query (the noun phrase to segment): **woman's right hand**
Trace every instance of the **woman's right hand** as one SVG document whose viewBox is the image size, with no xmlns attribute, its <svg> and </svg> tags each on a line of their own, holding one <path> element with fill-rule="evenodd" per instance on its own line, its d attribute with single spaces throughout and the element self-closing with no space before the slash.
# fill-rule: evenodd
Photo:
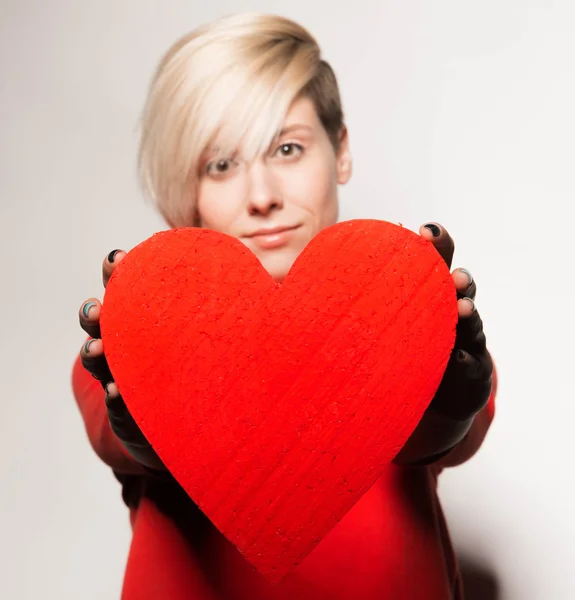
<svg viewBox="0 0 575 600">
<path fill-rule="evenodd" d="M 102 384 L 105 392 L 105 400 L 108 416 L 112 430 L 132 457 L 147 468 L 165 471 L 165 467 L 133 419 L 119 393 L 104 355 L 100 329 L 100 318 L 101 302 L 95 298 L 89 298 L 80 306 L 79 317 L 80 325 L 90 337 L 81 348 L 80 355 L 83 366 L 88 371 Z M 114 269 L 127 253 L 121 250 L 114 250 L 107 255 L 103 262 L 102 272 L 104 288 L 106 287 Z"/>
</svg>

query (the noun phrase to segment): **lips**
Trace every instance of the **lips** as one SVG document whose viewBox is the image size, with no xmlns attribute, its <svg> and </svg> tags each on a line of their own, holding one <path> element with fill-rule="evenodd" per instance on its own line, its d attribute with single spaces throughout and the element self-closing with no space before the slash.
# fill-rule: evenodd
<svg viewBox="0 0 575 600">
<path fill-rule="evenodd" d="M 249 241 L 262 250 L 271 250 L 279 248 L 288 244 L 292 237 L 294 232 L 300 225 L 295 226 L 279 226 L 259 229 L 245 236 Z"/>
<path fill-rule="evenodd" d="M 261 236 L 268 236 L 281 233 L 292 230 L 300 226 L 296 225 L 294 226 L 279 226 L 271 228 L 263 228 L 246 235 L 245 237 L 250 238 Z"/>
</svg>

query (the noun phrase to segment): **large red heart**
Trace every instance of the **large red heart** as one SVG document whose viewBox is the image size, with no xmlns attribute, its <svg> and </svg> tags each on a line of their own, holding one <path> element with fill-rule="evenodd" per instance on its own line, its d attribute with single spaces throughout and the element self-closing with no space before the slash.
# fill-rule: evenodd
<svg viewBox="0 0 575 600">
<path fill-rule="evenodd" d="M 430 242 L 401 226 L 374 220 L 354 220 L 326 228 L 307 245 L 281 286 L 275 283 L 256 258 L 239 240 L 213 231 L 191 228 L 159 232 L 130 251 L 115 271 L 107 287 L 100 323 L 107 360 L 127 407 L 171 473 L 212 522 L 260 573 L 276 583 L 307 555 L 379 477 L 413 431 L 438 388 L 454 344 L 457 315 L 456 293 L 448 267 Z"/>
</svg>

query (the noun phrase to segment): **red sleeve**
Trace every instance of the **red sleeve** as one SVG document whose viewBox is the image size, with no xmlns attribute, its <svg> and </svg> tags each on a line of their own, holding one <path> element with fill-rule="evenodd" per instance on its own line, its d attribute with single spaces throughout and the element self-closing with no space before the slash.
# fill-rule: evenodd
<svg viewBox="0 0 575 600">
<path fill-rule="evenodd" d="M 439 472 L 444 468 L 457 466 L 472 458 L 479 449 L 482 444 L 494 418 L 495 414 L 495 401 L 497 390 L 497 372 L 494 367 L 492 379 L 492 387 L 489 401 L 482 411 L 475 418 L 473 424 L 466 436 L 446 455 L 431 466 Z"/>
<path fill-rule="evenodd" d="M 112 430 L 109 422 L 104 399 L 104 391 L 100 382 L 93 378 L 89 372 L 83 367 L 79 355 L 74 364 L 72 374 L 72 390 L 81 413 L 90 443 L 97 455 L 116 472 L 123 473 L 140 474 L 145 472 L 142 466 L 130 456 Z"/>
</svg>

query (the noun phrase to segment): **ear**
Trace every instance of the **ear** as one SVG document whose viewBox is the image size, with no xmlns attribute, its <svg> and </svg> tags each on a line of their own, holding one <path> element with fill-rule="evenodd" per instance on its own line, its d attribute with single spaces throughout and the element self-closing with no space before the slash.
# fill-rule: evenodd
<svg viewBox="0 0 575 600">
<path fill-rule="evenodd" d="M 348 182 L 352 173 L 352 159 L 349 146 L 349 139 L 347 127 L 344 125 L 340 131 L 339 148 L 337 155 L 337 173 L 338 183 L 342 185 Z"/>
</svg>

